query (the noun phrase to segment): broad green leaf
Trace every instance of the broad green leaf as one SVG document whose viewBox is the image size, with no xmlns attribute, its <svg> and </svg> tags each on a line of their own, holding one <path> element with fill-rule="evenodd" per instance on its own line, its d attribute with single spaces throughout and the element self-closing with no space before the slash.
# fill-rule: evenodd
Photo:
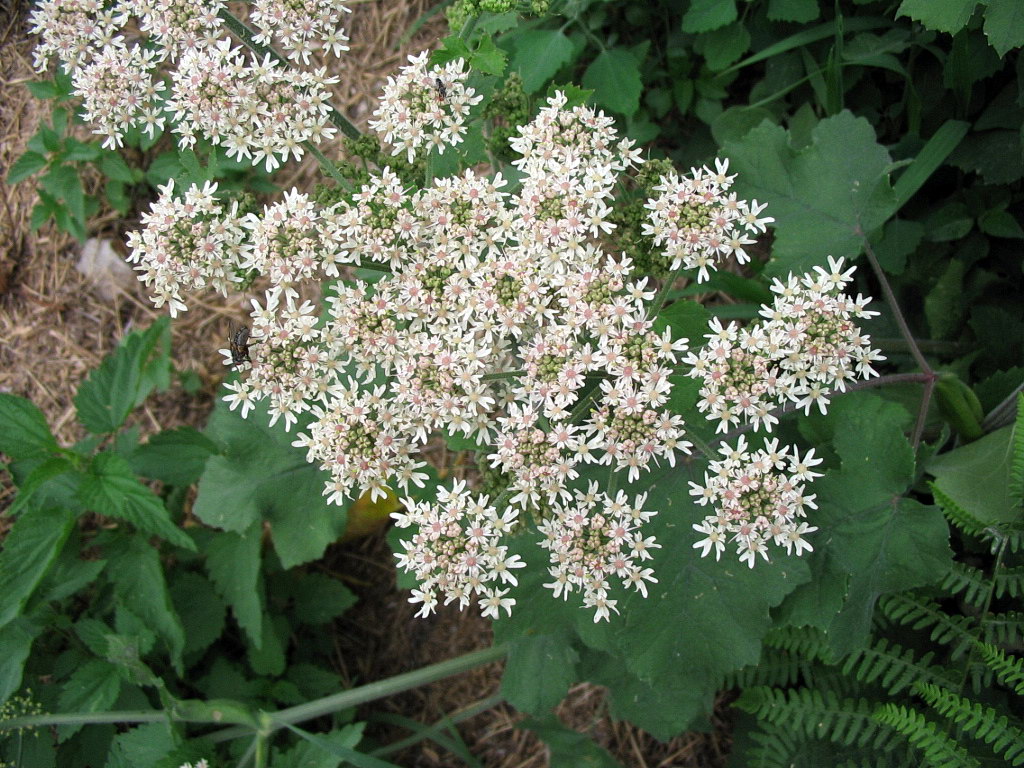
<svg viewBox="0 0 1024 768">
<path fill-rule="evenodd" d="M 588 736 L 568 728 L 554 715 L 549 715 L 543 719 L 529 718 L 518 725 L 535 733 L 549 748 L 549 768 L 620 768 L 619 763 L 604 749 L 597 744 Z"/>
<path fill-rule="evenodd" d="M 57 558 L 74 522 L 74 515 L 70 510 L 59 508 L 30 508 L 17 519 L 4 538 L 3 549 L 0 553 L 0 628 L 12 621 L 20 612 L 30 596 Z"/>
<path fill-rule="evenodd" d="M 505 52 L 498 48 L 490 37 L 480 38 L 477 49 L 470 54 L 469 65 L 473 70 L 500 77 L 504 72 L 507 64 Z"/>
<path fill-rule="evenodd" d="M 59 95 L 56 83 L 52 81 L 31 81 L 26 84 L 31 94 L 36 98 L 42 100 L 55 98 Z"/>
<path fill-rule="evenodd" d="M 105 660 L 93 659 L 77 667 L 68 680 L 63 685 L 58 700 L 61 712 L 85 713 L 109 710 L 117 699 L 123 681 L 118 668 Z M 82 725 L 60 726 L 58 741 L 65 741 L 80 729 Z"/>
<path fill-rule="evenodd" d="M 15 474 L 16 480 L 19 484 L 19 492 L 6 512 L 13 517 L 29 506 L 44 506 L 59 505 L 68 487 L 59 485 L 56 479 L 69 480 L 69 485 L 76 490 L 82 474 L 76 470 L 70 460 L 63 457 L 51 457 L 40 462 L 32 461 L 34 465 L 28 475 L 22 479 Z"/>
<path fill-rule="evenodd" d="M 818 510 L 809 513 L 809 521 L 819 528 L 812 541 L 816 551 L 808 559 L 814 574 L 813 582 L 845 582 L 849 585 L 841 611 L 835 615 L 835 590 L 805 585 L 789 599 L 788 611 L 791 615 L 816 616 L 815 626 L 827 629 L 833 647 L 840 656 L 860 646 L 868 636 L 875 604 L 881 595 L 927 585 L 940 579 L 948 569 L 952 558 L 948 542 L 948 527 L 940 510 L 903 497 L 915 481 L 915 457 L 904 433 L 910 422 L 910 414 L 901 406 L 866 393 L 852 393 L 833 402 L 827 418 L 834 430 L 834 446 L 843 466 L 814 481 L 809 490 L 817 495 Z"/>
<path fill-rule="evenodd" d="M 560 29 L 543 29 L 541 30 L 530 30 L 516 36 L 515 41 L 515 51 L 510 68 L 519 72 L 523 79 L 523 86 L 526 93 L 536 92 L 566 64 L 572 59 L 573 44 Z"/>
<path fill-rule="evenodd" d="M 265 612 L 262 617 L 261 636 L 262 643 L 258 648 L 251 644 L 247 649 L 247 658 L 250 666 L 257 675 L 268 677 L 277 677 L 284 673 L 286 666 L 286 654 L 287 638 L 289 631 L 287 620 L 279 615 L 271 616 Z"/>
<path fill-rule="evenodd" d="M 30 400 L 7 393 L 0 393 L 0 451 L 6 454 L 13 459 L 23 459 L 46 455 L 57 448 L 57 444 L 49 429 L 44 415 Z"/>
<path fill-rule="evenodd" d="M 575 666 L 579 657 L 577 652 L 561 637 L 545 634 L 539 634 L 520 637 L 510 642 L 507 667 L 501 683 L 502 697 L 520 711 L 539 714 L 553 709 L 565 696 L 569 688 L 576 680 Z"/>
<path fill-rule="evenodd" d="M 738 60 L 750 48 L 751 36 L 744 23 L 737 21 L 709 32 L 701 34 L 695 42 L 694 49 L 704 57 L 708 68 L 712 71 L 718 71 L 726 68 Z"/>
<path fill-rule="evenodd" d="M 131 467 L 125 459 L 113 453 L 104 452 L 94 458 L 79 487 L 78 497 L 84 506 L 99 514 L 128 521 L 140 532 L 158 536 L 177 546 L 194 551 L 195 546 L 191 538 L 180 528 L 171 521 L 168 511 L 160 499 L 137 479 Z"/>
<path fill-rule="evenodd" d="M 1005 56 L 1010 50 L 1024 46 L 1024 4 L 1018 0 L 985 0 L 987 6 L 985 12 L 984 32 L 989 42 L 1001 57 Z"/>
<path fill-rule="evenodd" d="M 27 178 L 33 174 L 46 167 L 47 161 L 43 155 L 29 150 L 19 157 L 17 161 L 11 166 L 8 172 L 6 180 L 8 184 L 15 184 Z"/>
<path fill-rule="evenodd" d="M 994 237 L 1013 239 L 1024 239 L 1024 229 L 1014 216 L 1004 209 L 994 209 L 986 212 L 978 218 L 978 224 L 981 231 Z"/>
<path fill-rule="evenodd" d="M 129 462 L 134 472 L 140 475 L 159 480 L 170 485 L 187 486 L 197 482 L 201 476 L 208 458 L 218 452 L 218 446 L 207 437 L 193 428 L 186 426 L 160 432 L 150 438 L 146 444 L 139 447 L 130 455 Z"/>
<path fill-rule="evenodd" d="M 194 508 L 195 514 L 207 524 L 235 532 L 243 531 L 257 521 L 267 521 L 275 549 L 285 569 L 316 559 L 344 532 L 347 515 L 344 508 L 327 504 L 323 495 L 325 481 L 330 476 L 306 460 L 305 451 L 291 445 L 295 434 L 284 431 L 282 422 L 270 428 L 265 406 L 261 404 L 245 419 L 219 402 L 206 428 L 208 436 L 225 447 L 224 454 L 210 457 L 199 484 L 199 492 Z"/>
<path fill-rule="evenodd" d="M 875 253 L 879 263 L 886 272 L 893 275 L 899 275 L 904 271 L 907 261 L 907 257 L 915 252 L 923 237 L 926 228 L 919 222 L 899 219 L 891 219 L 884 227 L 881 241 L 876 244 Z"/>
<path fill-rule="evenodd" d="M 704 336 L 709 333 L 708 322 L 710 317 L 705 307 L 696 301 L 683 300 L 674 302 L 660 312 L 654 321 L 654 330 L 661 334 L 668 326 L 671 330 L 673 339 L 686 338 L 691 348 L 702 346 L 705 342 Z"/>
<path fill-rule="evenodd" d="M 0 704 L 2 704 L 21 687 L 24 665 L 36 637 L 42 632 L 43 626 L 31 620 L 27 617 L 21 616 L 0 629 L 0 648 L 4 649 L 0 656 Z"/>
<path fill-rule="evenodd" d="M 727 144 L 723 151 L 733 162 L 732 168 L 737 174 L 736 186 L 741 196 L 768 203 L 768 210 L 776 219 L 773 258 L 765 270 L 767 276 L 806 272 L 824 261 L 827 255 L 850 258 L 860 254 L 863 238 L 885 223 L 896 210 L 896 199 L 888 179 L 888 170 L 891 160 L 887 150 L 876 142 L 874 130 L 868 121 L 844 111 L 821 122 L 813 129 L 811 146 L 796 151 L 789 142 L 786 129 L 766 123 L 751 131 L 740 141 Z"/>
<path fill-rule="evenodd" d="M 948 120 L 935 132 L 911 163 L 900 175 L 893 187 L 898 207 L 902 207 L 957 147 L 966 135 L 970 126 L 964 121 Z"/>
<path fill-rule="evenodd" d="M 638 63 L 633 53 L 627 49 L 619 47 L 604 50 L 597 56 L 584 73 L 582 80 L 583 87 L 594 90 L 594 99 L 599 105 L 627 116 L 633 115 L 638 110 L 640 94 L 643 88 Z"/>
<path fill-rule="evenodd" d="M 960 328 L 967 309 L 965 305 L 964 282 L 966 268 L 963 262 L 954 258 L 947 263 L 937 281 L 925 298 L 924 307 L 932 338 L 939 339 L 952 338 Z"/>
<path fill-rule="evenodd" d="M 692 0 L 689 8 L 682 18 L 682 28 L 684 32 L 696 33 L 707 32 L 724 26 L 736 20 L 737 16 L 737 10 L 735 0 Z"/>
<path fill-rule="evenodd" d="M 819 0 L 769 0 L 767 15 L 770 20 L 805 23 L 815 20 L 820 15 Z"/>
<path fill-rule="evenodd" d="M 313 740 L 302 740 L 292 748 L 281 750 L 275 748 L 272 765 L 276 768 L 337 768 L 349 757 L 361 740 L 365 723 L 355 723 L 322 735 L 318 734 Z M 352 765 L 358 766 L 359 762 L 351 761 Z M 377 760 L 379 764 L 389 765 Z"/>
<path fill-rule="evenodd" d="M 108 768 L 114 765 L 130 768 L 153 768 L 160 759 L 168 755 L 175 747 L 175 740 L 169 723 L 151 723 L 138 726 L 116 736 L 111 745 L 108 760 Z"/>
<path fill-rule="evenodd" d="M 258 524 L 239 534 L 229 532 L 217 533 L 211 536 L 207 545 L 203 548 L 207 555 L 206 568 L 219 594 L 231 607 L 236 620 L 257 648 L 262 644 L 262 590 L 259 577 L 261 562 L 260 550 L 261 528 Z"/>
<path fill-rule="evenodd" d="M 962 170 L 979 174 L 987 184 L 1009 184 L 1021 179 L 1024 174 L 1024 160 L 1022 160 L 1022 138 L 1019 130 L 991 130 L 982 132 L 971 133 L 964 139 L 950 157 L 950 163 Z"/>
<path fill-rule="evenodd" d="M 337 578 L 333 578 L 325 574 L 313 573 L 302 574 L 296 582 L 293 592 L 294 602 L 293 610 L 296 619 L 305 623 L 315 625 L 326 624 L 352 607 L 358 600 L 357 596 Z"/>
<path fill-rule="evenodd" d="M 926 470 L 935 477 L 935 486 L 955 503 L 984 524 L 1012 522 L 1021 518 L 1019 506 L 1010 495 L 1010 471 L 1012 455 L 1011 450 L 1014 426 L 1010 425 L 991 433 L 973 442 L 934 457 L 927 465 Z"/>
<path fill-rule="evenodd" d="M 226 605 L 218 595 L 210 581 L 200 574 L 186 571 L 176 573 L 169 590 L 172 602 L 181 619 L 185 635 L 184 653 L 189 654 L 203 651 L 219 638 L 224 629 L 225 623 Z"/>
<path fill-rule="evenodd" d="M 79 420 L 87 430 L 95 434 L 113 433 L 120 427 L 131 410 L 139 405 L 156 386 L 168 387 L 170 370 L 169 353 L 170 334 L 168 317 L 162 317 L 145 331 L 129 333 L 115 352 L 104 359 L 99 368 L 95 369 L 80 386 L 74 400 Z"/>
<path fill-rule="evenodd" d="M 946 33 L 953 34 L 962 29 L 970 19 L 977 4 L 978 0 L 903 0 L 897 12 L 897 16 L 908 16 L 912 19 L 920 22 L 927 28 Z"/>
<path fill-rule="evenodd" d="M 133 184 L 135 180 L 134 174 L 120 154 L 115 151 L 108 151 L 103 154 L 100 161 L 100 169 L 107 178 L 116 181 L 122 182 L 126 184 Z"/>
<path fill-rule="evenodd" d="M 157 551 L 140 537 L 133 537 L 126 540 L 119 540 L 110 548 L 107 574 L 114 585 L 114 592 L 121 604 L 140 618 L 167 643 L 172 662 L 180 675 L 182 671 L 181 655 L 184 648 L 184 631 L 180 620 L 175 612 L 164 580 L 163 569 Z"/>
</svg>

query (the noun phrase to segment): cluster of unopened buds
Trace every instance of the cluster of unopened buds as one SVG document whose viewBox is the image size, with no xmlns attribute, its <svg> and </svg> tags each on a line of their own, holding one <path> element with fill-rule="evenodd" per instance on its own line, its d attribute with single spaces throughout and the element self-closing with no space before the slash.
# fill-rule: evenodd
<svg viewBox="0 0 1024 768">
<path fill-rule="evenodd" d="M 654 326 L 662 300 L 626 256 L 604 251 L 615 194 L 625 174 L 643 162 L 631 140 L 619 138 L 611 118 L 586 106 L 571 106 L 560 91 L 511 140 L 519 182 L 469 171 L 410 190 L 390 167 L 380 169 L 338 203 L 320 205 L 296 189 L 259 212 L 242 212 L 211 184 L 179 191 L 169 183 L 129 241 L 133 261 L 159 306 L 185 311 L 187 293 L 208 287 L 223 293 L 257 275 L 270 284 L 262 301 L 252 300 L 251 329 L 224 357 L 244 374 L 228 385 L 227 402 L 244 415 L 265 400 L 272 423 L 298 427 L 294 443 L 329 476 L 323 495 L 334 505 L 365 493 L 378 500 L 395 488 L 408 496 L 395 523 L 411 530 L 398 562 L 419 579 L 412 599 L 425 617 L 441 603 L 476 604 L 487 617 L 512 612 L 520 555 L 510 553 L 505 537 L 532 517 L 549 558 L 550 589 L 557 598 L 577 593 L 598 622 L 617 610 L 613 587 L 642 593 L 657 580 L 648 562 L 659 544 L 642 529 L 656 512 L 644 509 L 646 497 L 603 491 L 580 477 L 587 465 L 605 465 L 633 480 L 691 450 L 681 417 L 668 409 L 673 376 L 682 369 L 703 380 L 699 407 L 724 430 L 744 420 L 771 429 L 779 404 L 826 407 L 828 392 L 874 372 L 870 362 L 880 359 L 852 321 L 873 314 L 841 292 L 852 274 L 836 261 L 812 275 L 777 282 L 763 323 L 745 330 L 713 324 L 709 344 L 687 356 L 688 342 Z M 41 61 L 56 53 L 71 71 L 109 64 L 111 50 L 132 50 L 116 31 L 134 13 L 162 52 L 144 65 L 176 61 L 162 114 L 152 113 L 160 86 L 141 90 L 132 107 L 154 131 L 165 117 L 184 147 L 203 137 L 268 168 L 328 134 L 325 73 L 298 73 L 269 59 L 249 60 L 220 37 L 219 5 L 202 11 L 179 0 L 119 0 L 112 15 L 100 0 L 43 3 L 33 18 L 43 38 Z M 771 441 L 754 451 L 741 439 L 693 490 L 698 502 L 716 507 L 700 526 L 702 555 L 735 543 L 741 560 L 752 565 L 770 542 L 798 555 L 809 549 L 804 509 L 815 506 L 803 489 L 817 460 Z M 699 282 L 729 259 L 743 264 L 752 235 L 765 231 L 764 205 L 737 199 L 726 160 L 669 176 L 654 188 L 645 233 L 676 270 L 690 269 Z M 461 60 L 431 68 L 424 53 L 389 80 L 371 124 L 385 144 L 410 161 L 461 143 L 469 110 L 479 102 Z M 263 41 L 278 44 L 294 59 L 307 61 L 317 38 L 332 54 L 344 49 L 337 4 L 321 0 L 299 2 L 319 22 L 303 24 L 296 4 L 259 0 L 250 15 Z M 473 494 L 461 480 L 429 502 L 410 497 L 427 479 L 422 449 L 436 435 L 472 440 L 501 484 L 496 495 Z M 84 91 L 85 108 L 113 144 L 136 117 L 101 113 Z M 332 280 L 324 312 L 301 296 L 304 283 Z M 380 272 L 377 281 L 343 280 L 351 266 Z M 178 35 L 161 19 L 175 11 L 190 21 Z M 91 11 L 98 19 L 89 32 L 74 29 L 73 21 Z M 118 70 L 112 76 L 141 89 L 145 82 Z M 103 79 L 79 76 L 84 89 Z"/>
</svg>

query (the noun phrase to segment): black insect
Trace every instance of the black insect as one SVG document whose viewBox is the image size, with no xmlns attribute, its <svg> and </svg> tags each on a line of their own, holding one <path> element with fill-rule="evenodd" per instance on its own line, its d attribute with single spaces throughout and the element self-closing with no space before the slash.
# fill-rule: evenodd
<svg viewBox="0 0 1024 768">
<path fill-rule="evenodd" d="M 248 326 L 241 326 L 229 336 L 229 347 L 232 358 L 232 365 L 237 366 L 245 362 L 251 363 L 249 352 L 249 348 L 250 332 Z"/>
<path fill-rule="evenodd" d="M 434 84 L 440 101 L 446 101 L 447 97 L 447 90 L 444 84 L 440 78 L 435 78 Z"/>
</svg>

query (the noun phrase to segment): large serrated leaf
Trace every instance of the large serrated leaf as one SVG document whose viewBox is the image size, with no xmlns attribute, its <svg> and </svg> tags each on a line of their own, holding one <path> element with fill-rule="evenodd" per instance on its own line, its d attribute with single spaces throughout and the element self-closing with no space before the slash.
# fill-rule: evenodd
<svg viewBox="0 0 1024 768">
<path fill-rule="evenodd" d="M 61 712 L 85 713 L 109 710 L 116 700 L 121 688 L 122 680 L 119 669 L 105 660 L 93 659 L 76 668 L 69 679 L 63 685 L 58 700 Z M 59 733 L 59 741 L 65 741 L 80 729 L 81 725 L 61 726 Z"/>
<path fill-rule="evenodd" d="M 723 151 L 733 162 L 732 169 L 737 172 L 736 187 L 744 197 L 768 203 L 768 211 L 776 219 L 773 258 L 764 272 L 769 275 L 806 272 L 829 256 L 852 258 L 861 252 L 864 238 L 885 223 L 897 209 L 897 201 L 889 180 L 890 157 L 886 149 L 877 143 L 873 127 L 867 120 L 843 111 L 836 116 L 820 121 L 814 129 L 810 146 L 794 150 L 785 129 L 767 122 L 748 132 L 742 140 L 726 144 Z"/>
<path fill-rule="evenodd" d="M 74 521 L 74 515 L 68 510 L 60 508 L 30 508 L 16 520 L 3 541 L 3 549 L 0 553 L 0 628 L 14 619 L 57 558 L 69 534 Z"/>
<path fill-rule="evenodd" d="M 171 521 L 168 511 L 160 499 L 148 488 L 140 483 L 126 460 L 114 453 L 101 453 L 94 458 L 87 473 L 83 477 L 79 487 L 78 496 L 83 505 L 99 514 L 124 520 L 131 523 L 140 532 L 161 537 L 170 543 L 195 552 L 195 545 L 190 537 Z"/>
<path fill-rule="evenodd" d="M 511 68 L 519 72 L 523 79 L 523 87 L 526 93 L 533 93 L 542 87 L 544 83 L 553 77 L 572 58 L 573 44 L 560 29 L 528 30 L 515 37 L 515 53 L 512 60 Z"/>
<path fill-rule="evenodd" d="M 639 107 L 639 98 L 643 88 L 637 59 L 627 48 L 604 49 L 588 67 L 583 76 L 582 83 L 584 87 L 593 90 L 595 100 L 599 105 L 627 116 L 633 115 Z"/>
<path fill-rule="evenodd" d="M 564 698 L 570 685 L 576 681 L 575 665 L 579 657 L 577 652 L 565 638 L 549 634 L 538 634 L 519 637 L 509 644 L 509 653 L 501 686 L 502 696 L 518 710 L 539 715 L 551 710 Z"/>
<path fill-rule="evenodd" d="M 261 562 L 260 550 L 261 538 L 261 529 L 258 524 L 241 533 L 222 532 L 212 535 L 204 549 L 207 555 L 206 568 L 219 594 L 230 606 L 236 620 L 257 648 L 262 645 L 262 626 L 263 596 L 259 577 Z"/>
<path fill-rule="evenodd" d="M 169 385 L 170 377 L 169 346 L 170 342 L 169 319 L 163 316 L 146 331 L 129 333 L 114 353 L 108 356 L 88 377 L 80 386 L 74 400 L 79 420 L 86 429 L 95 434 L 105 434 L 117 430 L 124 422 L 131 410 L 139 405 L 156 386 L 165 387 Z"/>
<path fill-rule="evenodd" d="M 44 415 L 31 401 L 8 393 L 0 393 L 0 450 L 15 460 L 42 456 L 57 448 L 56 441 L 50 432 Z"/>
<path fill-rule="evenodd" d="M 175 429 L 162 431 L 151 437 L 146 444 L 138 447 L 128 458 L 132 468 L 137 474 L 173 485 L 184 486 L 197 482 L 201 476 L 208 458 L 216 453 L 218 449 L 215 443 L 193 428 L 185 426 Z"/>
</svg>

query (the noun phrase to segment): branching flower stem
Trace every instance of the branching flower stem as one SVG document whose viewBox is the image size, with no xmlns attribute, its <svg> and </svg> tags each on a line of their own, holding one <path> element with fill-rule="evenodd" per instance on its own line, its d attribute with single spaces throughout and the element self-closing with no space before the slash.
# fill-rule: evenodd
<svg viewBox="0 0 1024 768">
<path fill-rule="evenodd" d="M 907 343 L 911 354 L 921 370 L 924 389 L 912 437 L 911 443 L 915 452 L 919 446 L 932 396 L 938 375 L 929 365 L 912 334 L 900 308 L 889 282 L 865 234 L 858 223 L 855 233 L 861 238 L 865 254 L 882 288 L 884 296 L 903 337 Z"/>
</svg>

